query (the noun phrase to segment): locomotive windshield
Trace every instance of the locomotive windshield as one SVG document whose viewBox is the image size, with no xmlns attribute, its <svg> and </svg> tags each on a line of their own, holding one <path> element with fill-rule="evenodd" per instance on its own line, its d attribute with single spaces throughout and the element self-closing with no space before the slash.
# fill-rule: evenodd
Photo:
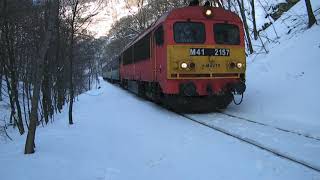
<svg viewBox="0 0 320 180">
<path fill-rule="evenodd" d="M 214 24 L 214 32 L 215 42 L 218 44 L 238 45 L 240 44 L 240 37 L 239 30 L 238 26 L 230 24 Z"/>
<path fill-rule="evenodd" d="M 174 24 L 174 39 L 176 43 L 204 43 L 205 41 L 205 27 L 203 23 L 187 22 L 178 22 Z"/>
</svg>

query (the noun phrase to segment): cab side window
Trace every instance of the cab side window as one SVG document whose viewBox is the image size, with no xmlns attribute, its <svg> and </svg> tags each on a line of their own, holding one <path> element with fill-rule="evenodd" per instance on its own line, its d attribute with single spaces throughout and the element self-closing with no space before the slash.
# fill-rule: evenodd
<svg viewBox="0 0 320 180">
<path fill-rule="evenodd" d="M 155 31 L 154 35 L 156 43 L 156 45 L 160 46 L 163 45 L 164 41 L 164 33 L 163 26 L 161 26 Z"/>
</svg>

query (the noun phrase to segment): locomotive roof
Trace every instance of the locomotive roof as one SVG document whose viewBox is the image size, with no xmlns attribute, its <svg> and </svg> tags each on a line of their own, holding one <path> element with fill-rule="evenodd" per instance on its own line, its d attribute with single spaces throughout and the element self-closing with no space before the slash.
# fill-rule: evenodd
<svg viewBox="0 0 320 180">
<path fill-rule="evenodd" d="M 199 20 L 205 20 L 226 21 L 231 21 L 235 23 L 242 23 L 242 22 L 239 16 L 233 12 L 219 7 L 209 7 L 212 11 L 213 13 L 213 17 L 209 19 L 208 18 L 204 16 L 204 12 L 205 8 L 208 9 L 208 7 L 201 6 L 186 6 L 188 7 L 176 8 L 171 10 L 163 15 L 156 21 L 143 32 L 136 37 L 132 42 L 128 44 L 120 54 L 121 54 L 131 46 L 151 32 L 151 31 L 159 25 L 168 20 Z"/>
</svg>

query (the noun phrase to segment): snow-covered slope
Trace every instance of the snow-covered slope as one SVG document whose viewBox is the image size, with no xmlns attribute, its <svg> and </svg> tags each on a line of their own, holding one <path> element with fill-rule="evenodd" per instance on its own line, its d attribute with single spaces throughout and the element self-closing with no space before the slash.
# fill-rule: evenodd
<svg viewBox="0 0 320 180">
<path fill-rule="evenodd" d="M 230 113 L 237 114 L 254 120 L 273 124 L 285 128 L 289 128 L 292 130 L 309 134 L 320 137 L 320 120 L 319 116 L 320 86 L 319 72 L 320 62 L 320 26 L 316 25 L 310 29 L 306 29 L 307 25 L 307 19 L 304 1 L 301 1 L 289 11 L 274 24 L 281 39 L 276 39 L 275 43 L 270 43 L 266 44 L 270 50 L 270 54 L 258 55 L 253 55 L 248 59 L 247 72 L 247 90 L 243 104 L 240 106 L 231 106 L 227 111 Z M 320 2 L 316 0 L 312 1 L 314 9 L 320 9 Z M 271 26 L 266 33 L 271 37 L 275 37 Z M 319 22 L 319 12 L 317 17 Z"/>
</svg>

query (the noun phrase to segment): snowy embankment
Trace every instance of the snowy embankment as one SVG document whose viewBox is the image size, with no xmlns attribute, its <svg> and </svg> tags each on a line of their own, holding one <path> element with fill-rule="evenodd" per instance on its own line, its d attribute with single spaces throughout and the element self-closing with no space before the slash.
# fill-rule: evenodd
<svg viewBox="0 0 320 180">
<path fill-rule="evenodd" d="M 268 28 L 266 33 L 271 39 L 275 39 L 275 43 L 266 43 L 267 48 L 271 48 L 269 54 L 265 55 L 254 55 L 248 58 L 247 73 L 247 89 L 243 103 L 239 106 L 231 105 L 226 112 L 254 120 L 283 128 L 317 137 L 320 137 L 320 119 L 319 115 L 320 89 L 319 71 L 320 63 L 320 25 L 315 25 L 310 29 L 306 29 L 307 25 L 307 18 L 304 1 L 301 1 L 287 12 L 279 19 L 274 24 L 280 38 L 277 39 L 272 27 Z M 320 1 L 313 0 L 312 4 L 319 23 L 320 21 Z"/>
<path fill-rule="evenodd" d="M 67 112 L 57 117 L 54 123 L 48 127 L 38 129 L 36 141 L 37 145 L 37 152 L 32 155 L 23 155 L 23 149 L 24 137 L 14 137 L 15 141 L 0 144 L 0 159 L 1 165 L 0 172 L 2 180 L 39 179 L 54 180 L 58 179 L 79 180 L 106 179 L 160 179 L 180 179 L 189 180 L 200 179 L 204 180 L 215 179 L 267 179 L 320 179 L 320 174 L 316 172 L 281 158 L 195 123 L 161 108 L 150 102 L 141 99 L 115 86 L 102 82 L 101 89 L 88 92 L 80 96 L 75 106 L 75 124 L 71 126 L 67 125 Z"/>
</svg>

